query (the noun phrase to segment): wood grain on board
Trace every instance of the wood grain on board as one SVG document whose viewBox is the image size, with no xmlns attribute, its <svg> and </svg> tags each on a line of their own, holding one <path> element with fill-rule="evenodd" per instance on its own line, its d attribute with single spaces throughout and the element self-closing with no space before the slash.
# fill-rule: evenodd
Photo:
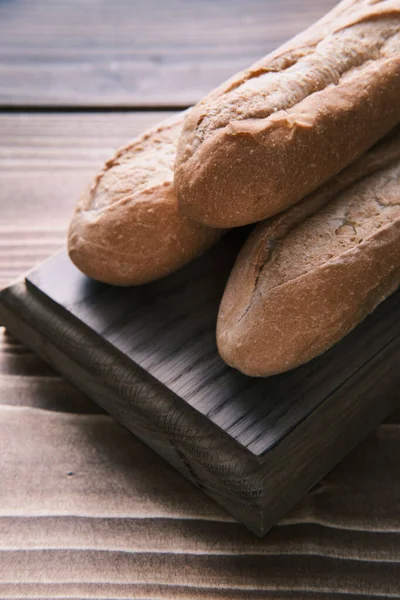
<svg viewBox="0 0 400 600">
<path fill-rule="evenodd" d="M 29 0 L 1 0 L 0 8 L 0 105 L 25 106 L 188 106 L 198 101 L 203 95 L 239 70 L 248 66 L 321 16 L 335 4 L 335 0 L 302 1 L 294 0 L 118 0 L 42 0 L 36 3 Z"/>
</svg>

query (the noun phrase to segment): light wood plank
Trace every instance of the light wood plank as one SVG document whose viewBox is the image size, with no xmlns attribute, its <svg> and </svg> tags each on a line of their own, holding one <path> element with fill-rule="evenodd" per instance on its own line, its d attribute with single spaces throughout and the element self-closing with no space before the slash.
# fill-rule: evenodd
<svg viewBox="0 0 400 600">
<path fill-rule="evenodd" d="M 149 516 L 179 518 L 209 518 L 223 521 L 232 519 L 211 500 L 204 495 L 121 426 L 105 415 L 73 415 L 52 412 L 34 408 L 25 408 L 1 405 L 0 410 L 0 454 L 2 458 L 0 465 L 0 516 L 48 516 L 67 515 L 101 517 L 122 517 L 145 518 Z"/>
<path fill-rule="evenodd" d="M 3 517 L 0 521 L 0 552 L 11 551 L 65 550 L 87 551 L 124 552 L 132 554 L 158 554 L 173 555 L 213 556 L 238 557 L 250 554 L 254 556 L 323 556 L 331 558 L 378 562 L 400 562 L 400 551 L 397 532 L 350 531 L 313 524 L 280 525 L 273 529 L 267 539 L 261 540 L 243 531 L 242 525 L 234 523 L 219 523 L 217 528 L 215 522 L 194 519 L 142 518 L 120 518 L 34 517 Z"/>
<path fill-rule="evenodd" d="M 278 591 L 282 590 L 287 592 L 291 590 L 318 592 L 322 594 L 329 594 L 333 588 L 340 593 L 358 593 L 362 584 L 362 594 L 373 596 L 397 592 L 396 584 L 399 580 L 399 563 L 380 563 L 339 560 L 322 557 L 257 557 L 252 555 L 242 556 L 239 560 L 216 556 L 192 556 L 182 555 L 171 557 L 167 555 L 154 554 L 134 555 L 123 553 L 60 551 L 12 552 L 0 552 L 3 570 L 0 574 L 0 582 L 9 584 L 15 574 L 25 583 L 40 584 L 88 584 L 95 581 L 99 584 L 137 584 L 180 585 L 183 580 L 187 587 L 203 588 L 218 587 L 244 592 L 249 589 Z"/>
<path fill-rule="evenodd" d="M 43 0 L 37 3 L 26 0 L 0 2 L 0 105 L 135 106 L 186 106 L 195 103 L 207 92 L 240 69 L 244 68 L 317 19 L 335 4 L 335 0 L 319 0 L 315 2 L 298 2 L 291 0 L 231 0 L 192 2 L 181 0 L 145 0 L 115 0 L 111 3 L 104 0 Z"/>
<path fill-rule="evenodd" d="M 127 599 L 144 600 L 217 600 L 223 599 L 230 600 L 273 600 L 320 600 L 324 599 L 341 600 L 351 600 L 369 598 L 376 600 L 385 600 L 389 598 L 400 598 L 396 592 L 390 595 L 364 593 L 360 590 L 356 593 L 347 592 L 345 593 L 327 592 L 323 594 L 307 590 L 274 590 L 236 589 L 219 587 L 197 587 L 181 585 L 117 584 L 44 584 L 20 584 L 16 586 L 0 583 L 0 598 L 12 598 L 16 600 L 24 598 L 32 598 L 39 600 L 54 598 L 61 600 L 75 598 L 95 598 L 99 600 Z"/>
<path fill-rule="evenodd" d="M 0 515 L 4 517 L 75 516 L 105 519 L 110 518 L 152 519 L 159 518 L 204 519 L 221 522 L 233 521 L 217 505 L 197 490 L 151 451 L 108 416 L 63 414 L 35 408 L 16 407 L 3 405 L 0 409 L 0 452 L 3 459 L 0 464 Z M 281 525 L 312 524 L 347 530 L 386 532 L 400 532 L 400 516 L 397 508 L 400 497 L 400 483 L 397 476 L 400 466 L 400 425 L 383 424 L 377 431 L 361 444 L 340 464 L 282 520 Z M 243 529 L 244 540 L 250 535 Z M 264 543 L 270 544 L 268 536 Z"/>
<path fill-rule="evenodd" d="M 102 409 L 97 405 L 89 400 L 82 392 L 54 374 L 45 376 L 34 375 L 34 376 L 15 375 L 11 376 L 5 376 L 0 374 L 0 405 L 13 406 L 25 406 L 55 411 L 78 414 L 103 414 Z M 29 366 L 33 371 L 37 363 L 34 356 Z M 2 362 L 2 358 L 0 354 L 0 363 Z"/>
</svg>

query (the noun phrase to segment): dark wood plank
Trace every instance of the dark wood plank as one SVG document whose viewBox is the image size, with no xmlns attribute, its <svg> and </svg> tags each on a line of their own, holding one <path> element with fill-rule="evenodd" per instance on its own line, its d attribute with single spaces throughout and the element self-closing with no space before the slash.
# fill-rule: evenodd
<svg viewBox="0 0 400 600">
<path fill-rule="evenodd" d="M 193 104 L 211 89 L 239 70 L 246 67 L 321 16 L 335 4 L 335 0 L 318 0 L 314 2 L 298 2 L 294 0 L 205 0 L 200 2 L 183 0 L 115 0 L 111 2 L 104 0 L 43 0 L 37 3 L 26 0 L 3 0 L 0 5 L 0 105 L 28 106 L 185 106 Z"/>
<path fill-rule="evenodd" d="M 0 384 L 0 405 L 13 406 L 28 406 L 53 411 L 58 411 L 66 413 L 81 414 L 102 414 L 103 412 L 101 408 L 93 402 L 83 393 L 60 377 L 55 375 L 45 377 L 38 375 L 21 375 L 5 376 L 1 375 Z M 38 362 L 34 356 L 32 362 Z"/>
<path fill-rule="evenodd" d="M 81 274 L 64 253 L 49 260 L 28 276 L 29 289 L 41 291 L 37 302 L 42 301 L 42 294 L 52 301 L 47 304 L 54 320 L 43 334 L 51 336 L 61 307 L 65 310 L 62 316 L 70 322 L 71 330 L 84 324 L 98 335 L 99 342 L 104 341 L 132 361 L 168 390 L 181 399 L 254 454 L 260 456 L 268 452 L 377 355 L 400 336 L 400 293 L 394 294 L 359 326 L 328 352 L 301 367 L 278 376 L 266 378 L 250 378 L 227 366 L 218 355 L 215 340 L 215 322 L 221 296 L 234 259 L 246 236 L 247 230 L 230 233 L 213 249 L 175 274 L 144 286 L 122 289 L 95 282 Z"/>
<path fill-rule="evenodd" d="M 86 279 L 63 254 L 50 259 L 23 282 L 4 291 L 0 297 L 0 315 L 10 331 L 39 354 L 142 440 L 257 534 L 262 536 L 328 471 L 393 409 L 398 398 L 396 390 L 400 381 L 396 366 L 400 347 L 399 294 L 395 294 L 384 303 L 363 323 L 327 353 L 295 371 L 267 379 L 251 379 L 227 367 L 219 357 L 215 345 L 215 319 L 225 280 L 245 232 L 229 233 L 213 250 L 172 276 L 138 288 L 115 288 Z"/>
</svg>

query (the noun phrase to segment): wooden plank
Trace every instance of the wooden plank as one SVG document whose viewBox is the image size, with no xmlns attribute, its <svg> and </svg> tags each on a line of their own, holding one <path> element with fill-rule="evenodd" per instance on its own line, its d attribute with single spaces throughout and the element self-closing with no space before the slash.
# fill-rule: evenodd
<svg viewBox="0 0 400 600">
<path fill-rule="evenodd" d="M 25 106 L 187 106 L 196 102 L 211 89 L 239 70 L 246 67 L 321 16 L 335 4 L 335 0 L 318 0 L 314 2 L 298 2 L 294 0 L 208 0 L 193 2 L 185 0 L 115 0 L 111 3 L 106 0 L 44 0 L 37 2 L 25 0 L 0 3 L 0 105 Z"/>
<path fill-rule="evenodd" d="M 171 113 L 135 113 L 0 114 L 0 289 L 13 279 L 26 272 L 65 245 L 66 229 L 76 201 L 82 191 L 96 171 L 115 149 Z"/>
<path fill-rule="evenodd" d="M 52 368 L 5 332 L 4 328 L 0 327 L 0 405 L 34 407 L 54 411 L 68 412 L 76 414 L 102 414 L 103 412 L 97 405 L 92 402 L 79 390 L 60 377 Z"/>
<path fill-rule="evenodd" d="M 72 515 L 77 517 L 126 518 L 191 518 L 221 521 L 232 520 L 225 512 L 170 467 L 137 439 L 106 415 L 73 415 L 33 408 L 0 406 L 0 450 L 1 460 L 0 516 L 55 516 Z M 30 440 L 25 444 L 21 444 L 21 440 Z"/>
<path fill-rule="evenodd" d="M 102 409 L 89 400 L 83 393 L 60 377 L 55 376 L 25 375 L 2 376 L 0 380 L 0 405 L 15 406 L 29 406 L 54 411 L 68 412 L 76 414 L 103 414 Z M 39 361 L 32 355 L 32 363 L 36 365 Z M 0 362 L 2 358 L 0 354 Z"/>
<path fill-rule="evenodd" d="M 193 556 L 215 556 L 238 557 L 250 554 L 254 556 L 323 556 L 340 559 L 379 562 L 400 562 L 400 552 L 397 532 L 386 531 L 382 532 L 355 530 L 346 533 L 340 527 L 326 527 L 312 523 L 278 526 L 272 530 L 267 542 L 260 543 L 257 538 L 244 532 L 241 526 L 235 523 L 216 523 L 210 520 L 159 518 L 102 518 L 65 516 L 51 517 L 20 517 L 0 518 L 0 552 L 20 550 L 27 552 L 50 550 L 125 552 L 133 554 L 170 554 L 172 561 L 174 555 L 185 554 Z"/>
<path fill-rule="evenodd" d="M 291 591 L 295 596 L 335 597 L 343 592 L 355 597 L 388 595 L 397 597 L 400 584 L 399 514 L 396 506 L 400 496 L 397 480 L 400 456 L 400 427 L 384 424 L 353 452 L 306 497 L 292 513 L 263 540 L 259 540 L 225 517 L 215 504 L 208 501 L 188 483 L 107 416 L 66 415 L 30 408 L 0 407 L 0 511 L 0 550 L 1 572 L 0 597 L 74 597 L 217 598 L 220 590 L 223 597 L 245 599 L 262 592 L 262 598 L 273 598 L 279 589 L 283 598 Z"/>
<path fill-rule="evenodd" d="M 231 560 L 223 556 L 207 556 L 174 555 L 172 562 L 170 556 L 162 554 L 137 554 L 81 551 L 38 551 L 33 552 L 21 551 L 0 552 L 0 558 L 3 569 L 0 573 L 0 583 L 8 583 L 16 573 L 25 583 L 58 584 L 68 582 L 72 584 L 86 584 L 96 580 L 100 584 L 137 584 L 180 585 L 183 580 L 188 588 L 210 587 L 204 581 L 213 581 L 215 586 L 244 592 L 249 589 L 289 591 L 295 589 L 329 594 L 334 585 L 337 592 L 358 593 L 362 581 L 364 595 L 370 597 L 376 594 L 390 594 L 399 582 L 399 564 L 395 562 L 381 562 L 334 559 L 325 557 L 289 556 L 263 557 L 248 555 L 240 557 L 240 569 L 236 559 Z"/>
<path fill-rule="evenodd" d="M 55 598 L 63 600 L 69 600 L 73 598 L 94 598 L 98 600 L 122 599 L 149 600 L 218 600 L 222 599 L 231 600 L 267 600 L 271 599 L 284 600 L 322 600 L 320 598 L 336 600 L 354 600 L 368 597 L 377 600 L 388 600 L 388 595 L 375 594 L 366 596 L 360 593 L 334 593 L 324 592 L 323 597 L 319 591 L 315 592 L 308 590 L 294 590 L 286 591 L 245 589 L 237 590 L 231 588 L 215 587 L 197 587 L 181 585 L 159 585 L 105 584 L 98 585 L 93 583 L 83 584 L 22 584 L 15 586 L 0 583 L 0 598 L 18 600 L 24 598 L 33 598 L 37 600 L 43 600 L 49 598 Z M 399 598 L 398 594 L 392 593 L 389 598 Z"/>
</svg>

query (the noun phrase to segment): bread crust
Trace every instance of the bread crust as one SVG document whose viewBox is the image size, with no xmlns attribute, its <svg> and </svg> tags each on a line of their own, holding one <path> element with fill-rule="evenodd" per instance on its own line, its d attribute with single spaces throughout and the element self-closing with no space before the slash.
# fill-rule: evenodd
<svg viewBox="0 0 400 600">
<path fill-rule="evenodd" d="M 178 147 L 175 171 L 175 183 L 182 212 L 202 223 L 216 227 L 233 227 L 259 221 L 291 206 L 360 156 L 380 138 L 400 121 L 400 0 L 344 0 L 321 20 L 304 32 L 248 69 L 236 75 L 199 102 L 186 117 Z"/>
<path fill-rule="evenodd" d="M 400 285 L 400 126 L 357 161 L 294 207 L 258 225 L 248 239 L 238 257 L 228 281 L 220 307 L 217 325 L 217 344 L 221 357 L 230 365 L 251 376 L 268 376 L 297 367 L 327 350 L 366 317 L 371 311 Z"/>
<path fill-rule="evenodd" d="M 68 233 L 68 247 L 70 258 L 78 268 L 88 276 L 106 283 L 125 286 L 142 284 L 164 276 L 183 266 L 206 250 L 220 238 L 224 231 L 209 228 L 186 217 L 179 212 L 177 198 L 173 183 L 173 168 L 177 142 L 183 122 L 183 113 L 161 123 L 122 148 L 107 162 L 78 202 Z"/>
</svg>

